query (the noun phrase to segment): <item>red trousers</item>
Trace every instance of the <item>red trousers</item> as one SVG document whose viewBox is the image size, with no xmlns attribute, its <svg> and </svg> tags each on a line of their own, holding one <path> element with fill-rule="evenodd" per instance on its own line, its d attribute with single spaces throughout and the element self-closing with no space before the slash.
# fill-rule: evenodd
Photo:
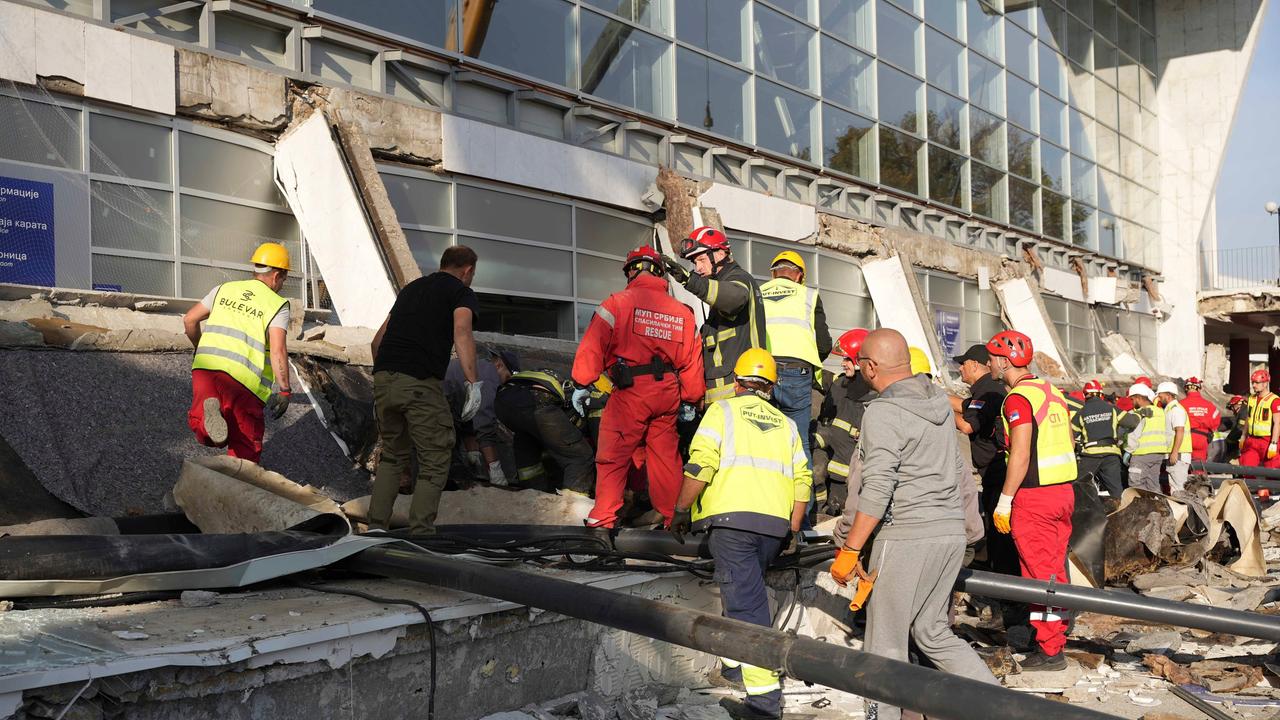
<svg viewBox="0 0 1280 720">
<path fill-rule="evenodd" d="M 1068 543 L 1072 530 L 1072 517 L 1075 499 L 1073 486 L 1069 483 L 1044 487 L 1019 489 L 1013 499 L 1011 522 L 1012 538 L 1018 552 L 1022 577 L 1045 581 L 1053 580 L 1064 584 L 1068 583 L 1067 559 Z M 1031 625 L 1035 629 L 1037 641 L 1045 654 L 1055 655 L 1061 652 L 1066 643 L 1067 618 L 1065 609 L 1033 604 L 1030 608 Z"/>
<path fill-rule="evenodd" d="M 218 399 L 222 414 L 227 423 L 228 433 L 226 445 L 230 456 L 257 463 L 261 456 L 264 428 L 263 401 L 225 372 L 201 369 L 192 369 L 193 400 L 188 415 L 189 426 L 200 444 L 217 448 L 205 432 L 203 405 L 207 398 L 214 397 Z"/>
<path fill-rule="evenodd" d="M 1267 453 L 1270 443 L 1270 437 L 1259 437 L 1249 436 L 1245 438 L 1239 460 L 1241 466 L 1253 467 L 1280 468 L 1280 453 L 1275 457 L 1267 459 Z"/>
<path fill-rule="evenodd" d="M 676 423 L 676 416 L 680 401 L 676 377 L 672 372 L 659 382 L 650 376 L 636 377 L 633 387 L 615 390 L 610 397 L 602 416 L 596 456 L 597 473 L 595 506 L 586 520 L 587 526 L 611 528 L 615 526 L 638 449 L 642 447 L 650 499 L 653 506 L 668 522 L 672 516 L 682 482 Z"/>
</svg>

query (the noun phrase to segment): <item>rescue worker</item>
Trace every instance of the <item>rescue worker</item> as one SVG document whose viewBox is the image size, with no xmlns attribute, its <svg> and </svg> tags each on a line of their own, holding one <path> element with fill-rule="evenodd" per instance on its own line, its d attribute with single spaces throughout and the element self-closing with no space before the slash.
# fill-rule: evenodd
<svg viewBox="0 0 1280 720">
<path fill-rule="evenodd" d="M 1119 427 L 1127 431 L 1125 460 L 1128 468 L 1128 487 L 1161 493 L 1160 475 L 1162 466 L 1170 448 L 1163 409 L 1155 404 L 1155 396 L 1150 387 L 1144 384 L 1134 383 L 1127 392 L 1134 409 L 1121 417 Z"/>
<path fill-rule="evenodd" d="M 980 481 L 982 514 L 989 522 L 1005 480 L 1005 456 L 1001 450 L 1004 440 L 1001 430 L 1000 413 L 1006 393 L 1004 382 L 993 376 L 989 367 L 990 355 L 984 344 L 974 344 L 963 354 L 953 358 L 958 365 L 961 381 L 970 386 L 970 397 L 965 399 L 952 398 L 952 408 L 957 412 L 956 427 L 969 437 L 972 463 Z M 994 571 L 1017 576 L 1020 572 L 1016 549 L 1008 536 L 995 531 L 993 526 L 988 526 L 986 534 L 987 559 Z M 1007 613 L 1011 622 L 1013 614 Z"/>
<path fill-rule="evenodd" d="M 1118 439 L 1119 411 L 1103 397 L 1103 389 L 1099 380 L 1093 379 L 1086 383 L 1083 389 L 1085 400 L 1081 408 L 1072 418 L 1072 425 L 1077 441 L 1079 452 L 1079 477 L 1092 476 L 1100 490 L 1105 490 L 1112 499 L 1119 500 L 1123 489 L 1122 480 L 1123 469 Z"/>
<path fill-rule="evenodd" d="M 1201 394 L 1202 381 L 1193 375 L 1185 381 L 1185 396 L 1181 403 L 1189 417 L 1192 447 L 1191 456 L 1193 461 L 1204 462 L 1209 460 L 1210 449 L 1216 438 L 1223 417 L 1216 405 Z"/>
<path fill-rule="evenodd" d="M 1159 384 L 1157 391 L 1157 399 L 1165 414 L 1168 444 L 1166 448 L 1167 458 L 1165 470 L 1171 495 L 1180 495 L 1184 492 L 1189 473 L 1192 448 L 1192 441 L 1189 415 L 1183 406 L 1177 401 L 1178 389 L 1174 382 L 1166 381 Z"/>
<path fill-rule="evenodd" d="M 264 411 L 274 419 L 282 417 L 292 396 L 285 335 L 291 318 L 289 302 L 279 294 L 291 268 L 287 250 L 278 243 L 262 243 L 252 255 L 253 278 L 219 284 L 183 316 L 184 329 L 195 350 L 192 366 L 193 398 L 187 420 L 200 445 L 226 447 L 230 456 L 257 463 L 261 457 L 264 428 Z M 203 330 L 199 324 L 207 319 Z"/>
<path fill-rule="evenodd" d="M 596 309 L 573 361 L 572 378 L 576 387 L 571 398 L 576 411 L 586 417 L 585 401 L 592 395 L 588 388 L 606 370 L 614 386 L 602 416 L 596 455 L 596 503 L 585 523 L 590 527 L 614 528 L 624 500 L 628 471 L 637 449 L 644 448 L 651 503 L 669 524 L 681 483 L 676 421 L 678 412 L 691 415 L 691 406 L 700 402 L 704 393 L 702 358 L 692 311 L 669 295 L 661 256 L 650 247 L 640 247 L 628 253 L 623 269 L 628 284 L 625 290 L 613 294 Z"/>
<path fill-rule="evenodd" d="M 1238 458 L 1243 443 L 1244 429 L 1247 407 L 1245 398 L 1240 395 L 1233 395 L 1227 402 L 1227 413 L 1223 415 L 1218 434 L 1222 439 L 1220 453 L 1216 458 L 1216 462 L 1228 462 L 1234 458 Z"/>
<path fill-rule="evenodd" d="M 727 237 L 718 229 L 704 226 L 696 229 L 682 243 L 680 255 L 695 264 L 692 273 L 675 259 L 664 257 L 663 262 L 673 278 L 710 307 L 701 329 L 703 364 L 707 404 L 735 395 L 732 371 L 740 354 L 750 348 L 764 348 L 766 343 L 765 313 L 759 287 L 755 279 L 733 260 Z"/>
<path fill-rule="evenodd" d="M 841 357 L 842 374 L 832 382 L 819 413 L 817 430 L 814 435 L 813 464 L 816 501 L 822 503 L 825 495 L 825 506 L 818 509 L 829 515 L 838 516 L 843 512 L 850 488 L 848 483 L 856 479 L 851 470 L 853 464 L 864 411 L 867 403 L 876 397 L 876 393 L 857 370 L 856 358 L 864 338 L 868 335 L 867 329 L 855 328 L 842 334 L 838 340 L 834 352 Z"/>
<path fill-rule="evenodd" d="M 547 454 L 561 472 L 564 493 L 586 497 L 595 487 L 594 452 L 582 432 L 573 422 L 567 413 L 568 401 L 560 378 L 552 369 L 518 371 L 497 389 L 494 404 L 496 418 L 512 432 L 518 484 L 549 492 L 553 490 L 543 463 L 543 454 Z"/>
<path fill-rule="evenodd" d="M 774 402 L 796 425 L 800 432 L 806 455 L 812 467 L 812 450 L 809 435 L 809 426 L 812 414 L 812 391 L 815 385 L 820 385 L 822 364 L 831 352 L 832 344 L 823 306 L 817 289 L 804 286 L 806 271 L 804 260 L 797 252 L 787 250 L 777 254 L 771 265 L 772 279 L 760 287 L 765 312 L 767 346 L 777 363 L 779 378 L 773 390 Z"/>
<path fill-rule="evenodd" d="M 961 494 L 963 484 L 973 485 L 973 478 L 963 465 L 949 401 L 924 373 L 914 373 L 905 339 L 896 330 L 882 329 L 869 333 L 856 359 L 864 376 L 880 395 L 868 404 L 860 447 L 863 469 L 862 485 L 852 525 L 830 569 L 833 579 L 843 586 L 855 576 L 863 583 L 874 582 L 869 598 L 863 650 L 893 660 L 908 661 L 908 640 L 914 640 L 917 650 L 942 671 L 997 685 L 997 681 L 978 654 L 951 630 L 948 614 L 955 582 L 965 555 L 966 533 Z M 901 709 L 867 700 L 865 717 L 885 720 L 901 718 Z M 871 555 L 871 574 L 864 569 L 861 557 L 867 542 L 879 526 Z"/>
<path fill-rule="evenodd" d="M 796 424 L 769 401 L 778 377 L 775 361 L 766 350 L 751 347 L 740 355 L 734 369 L 734 397 L 710 404 L 694 436 L 671 530 L 679 542 L 687 532 L 709 532 L 708 547 L 715 563 L 724 616 L 766 627 L 773 626 L 764 574 L 789 537 L 799 532 L 810 497 L 812 479 Z M 724 657 L 717 677 L 714 673 L 710 681 L 723 685 L 742 683 L 746 691 L 746 703 L 727 698 L 721 703 L 733 718 L 781 718 L 781 678 L 775 670 L 747 665 Z"/>
<path fill-rule="evenodd" d="M 1248 399 L 1244 416 L 1243 440 L 1240 452 L 1240 466 L 1275 468 L 1280 467 L 1280 456 L 1277 452 L 1277 444 L 1280 440 L 1280 422 L 1274 422 L 1275 414 L 1280 411 L 1280 397 L 1271 392 L 1269 387 L 1270 375 L 1266 369 L 1260 369 L 1253 372 L 1250 379 L 1252 392 Z"/>
<path fill-rule="evenodd" d="M 1134 406 L 1129 396 L 1125 396 L 1116 398 L 1116 403 L 1117 409 L 1123 412 L 1127 412 L 1133 410 Z M 1144 385 L 1148 388 L 1154 390 L 1154 386 L 1150 378 L 1146 376 L 1140 376 L 1135 379 L 1133 384 L 1137 384 Z"/>
<path fill-rule="evenodd" d="M 992 519 L 998 532 L 1011 534 L 1017 549 L 1023 577 L 1037 580 L 1067 582 L 1066 570 L 1068 541 L 1071 535 L 1075 496 L 1071 483 L 1078 477 L 1067 403 L 1062 393 L 1049 382 L 1036 378 L 1028 369 L 1035 353 L 1030 337 L 1016 331 L 1004 331 L 994 336 L 987 344 L 992 372 L 1002 378 L 1009 389 L 1001 413 L 1008 448 L 1006 478 Z M 1066 609 L 1033 605 L 1029 616 L 1040 649 L 1021 663 L 1023 671 L 1058 670 L 1065 669 Z"/>
</svg>

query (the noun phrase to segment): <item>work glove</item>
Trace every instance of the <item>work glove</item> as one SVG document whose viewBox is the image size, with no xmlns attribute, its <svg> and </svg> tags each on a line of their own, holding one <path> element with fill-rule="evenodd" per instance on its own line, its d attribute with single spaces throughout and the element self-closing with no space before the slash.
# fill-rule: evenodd
<svg viewBox="0 0 1280 720">
<path fill-rule="evenodd" d="M 466 382 L 464 401 L 461 410 L 459 419 L 464 422 L 472 420 L 476 415 L 480 408 L 482 395 L 481 390 L 484 381 Z"/>
<path fill-rule="evenodd" d="M 696 418 L 697 410 L 693 405 L 686 403 L 682 403 L 679 408 L 678 413 L 678 420 L 681 422 L 691 422 Z"/>
<path fill-rule="evenodd" d="M 678 282 L 683 285 L 687 282 L 690 276 L 690 271 L 676 259 L 664 255 L 662 258 L 663 263 L 669 275 Z"/>
<path fill-rule="evenodd" d="M 497 486 L 508 486 L 509 482 L 502 468 L 500 461 L 493 461 L 488 464 L 488 475 L 490 484 Z"/>
<path fill-rule="evenodd" d="M 691 508 L 680 509 L 675 508 L 668 530 L 678 543 L 683 543 L 685 533 L 690 533 L 692 524 L 691 515 Z"/>
<path fill-rule="evenodd" d="M 787 537 L 787 544 L 780 554 L 783 556 L 794 555 L 798 553 L 803 543 L 802 533 L 798 531 L 791 531 Z"/>
<path fill-rule="evenodd" d="M 590 391 L 586 388 L 576 388 L 571 395 L 571 404 L 574 410 L 582 417 L 586 417 L 588 412 L 586 404 L 590 396 Z"/>
<path fill-rule="evenodd" d="M 483 456 L 479 450 L 468 450 L 466 453 L 466 461 L 474 476 L 480 477 L 484 475 L 485 464 L 483 460 Z"/>
<path fill-rule="evenodd" d="M 841 547 L 837 552 L 836 558 L 830 569 L 830 573 L 834 581 L 841 586 L 846 586 L 849 578 L 853 575 L 860 562 L 860 551 Z"/>
<path fill-rule="evenodd" d="M 1269 460 L 1277 456 L 1277 443 L 1270 443 L 1268 447 L 1266 455 L 1266 459 Z"/>
<path fill-rule="evenodd" d="M 1003 534 L 1009 534 L 1011 531 L 1011 515 L 1013 496 L 1002 493 L 993 514 L 993 519 L 996 530 Z"/>
<path fill-rule="evenodd" d="M 1130 452 L 1127 451 L 1122 454 L 1122 462 L 1127 466 L 1130 462 L 1132 456 Z"/>
<path fill-rule="evenodd" d="M 265 411 L 272 420 L 279 420 L 285 413 L 290 401 L 291 395 L 290 391 L 282 390 L 271 395 L 268 400 L 265 407 Z"/>
</svg>

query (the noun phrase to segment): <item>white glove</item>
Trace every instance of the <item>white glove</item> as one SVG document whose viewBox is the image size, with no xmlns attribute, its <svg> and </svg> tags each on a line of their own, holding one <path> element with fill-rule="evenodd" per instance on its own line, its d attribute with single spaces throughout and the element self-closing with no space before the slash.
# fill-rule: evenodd
<svg viewBox="0 0 1280 720">
<path fill-rule="evenodd" d="M 492 485 L 499 486 L 508 486 L 509 482 L 503 471 L 500 461 L 493 461 L 488 464 L 489 481 Z"/>
<path fill-rule="evenodd" d="M 582 417 L 586 417 L 587 411 L 585 404 L 590 395 L 590 391 L 586 388 L 578 388 L 573 391 L 571 398 L 571 404 L 575 411 Z"/>
<path fill-rule="evenodd" d="M 696 417 L 697 410 L 693 405 L 686 403 L 682 403 L 679 408 L 678 413 L 678 419 L 682 422 L 692 422 Z"/>
<path fill-rule="evenodd" d="M 466 451 L 466 460 L 469 467 L 472 471 L 474 475 L 483 476 L 485 467 L 482 455 L 479 450 Z"/>
<path fill-rule="evenodd" d="M 466 383 L 465 396 L 460 415 L 460 420 L 464 422 L 472 420 L 479 411 L 481 403 L 481 388 L 484 381 L 476 381 L 475 383 Z"/>
<path fill-rule="evenodd" d="M 1011 515 L 1013 496 L 1002 493 L 993 514 L 993 521 L 996 528 L 1000 533 L 1007 534 L 1011 532 Z"/>
</svg>

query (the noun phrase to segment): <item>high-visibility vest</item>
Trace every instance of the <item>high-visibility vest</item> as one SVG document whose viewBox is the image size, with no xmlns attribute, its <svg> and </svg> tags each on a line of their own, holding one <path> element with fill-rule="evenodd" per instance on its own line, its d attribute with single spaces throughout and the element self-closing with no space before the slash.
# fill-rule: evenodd
<svg viewBox="0 0 1280 720">
<path fill-rule="evenodd" d="M 1133 455 L 1167 455 L 1171 442 L 1168 436 L 1164 409 L 1155 404 L 1147 406 L 1153 414 L 1144 420 L 1136 447 L 1132 452 Z"/>
<path fill-rule="evenodd" d="M 268 328 L 271 321 L 287 300 L 256 279 L 223 283 L 217 290 L 209 318 L 206 322 L 193 361 L 192 368 L 226 372 L 265 402 L 269 398 L 274 379 L 269 359 Z"/>
<path fill-rule="evenodd" d="M 1263 396 L 1251 395 L 1248 399 L 1248 410 L 1245 430 L 1248 436 L 1270 438 L 1272 434 L 1272 416 L 1271 407 L 1276 395 L 1269 392 Z"/>
<path fill-rule="evenodd" d="M 718 388 L 724 400 L 733 392 L 733 369 L 741 353 L 752 347 L 765 347 L 766 339 L 765 319 L 760 289 L 756 279 L 734 261 L 728 260 L 712 278 L 708 297 L 704 299 L 711 307 L 700 329 L 703 343 L 704 373 L 708 390 L 707 402 L 712 402 L 711 388 Z M 731 316 L 714 309 L 714 304 L 721 283 L 738 283 L 748 292 L 747 306 Z"/>
<path fill-rule="evenodd" d="M 721 526 L 781 537 L 789 533 L 792 510 L 796 501 L 808 502 L 811 493 L 812 477 L 799 434 L 794 423 L 769 402 L 752 392 L 714 403 L 707 410 L 691 442 L 689 460 L 685 467 L 685 474 L 707 484 L 692 508 L 692 519 L 695 530 Z"/>
<path fill-rule="evenodd" d="M 563 403 L 566 399 L 562 383 L 558 377 L 552 373 L 541 370 L 537 371 L 522 371 L 514 373 L 510 377 L 509 382 L 525 384 L 541 388 Z"/>
<path fill-rule="evenodd" d="M 1021 381 L 1011 389 L 1003 402 L 1007 403 L 1009 396 L 1018 395 L 1027 399 L 1032 409 L 1033 419 L 1033 434 L 1031 450 L 1031 460 L 1022 487 L 1027 488 L 1047 486 L 1072 482 L 1076 479 L 1077 469 L 1068 405 L 1062 393 L 1048 381 L 1029 378 Z M 1008 421 L 1002 410 L 1001 416 L 1006 437 L 1010 437 Z"/>
<path fill-rule="evenodd" d="M 782 277 L 772 279 L 760 287 L 764 304 L 766 323 L 767 349 L 776 357 L 790 357 L 805 361 L 816 368 L 821 366 L 816 340 L 815 315 L 818 298 L 818 291 Z"/>
<path fill-rule="evenodd" d="M 1114 454 L 1121 454 L 1117 442 L 1117 428 L 1118 414 L 1111 404 L 1100 398 L 1094 397 L 1086 400 L 1073 417 L 1073 424 L 1080 436 L 1081 454 L 1091 456 Z"/>
<path fill-rule="evenodd" d="M 1177 451 L 1180 454 L 1190 454 L 1192 451 L 1191 432 L 1190 415 L 1186 412 L 1186 408 L 1180 404 L 1177 400 L 1172 400 L 1162 409 L 1166 415 L 1166 427 L 1168 422 L 1167 417 L 1169 410 L 1174 407 L 1182 409 L 1185 420 L 1180 445 Z M 1167 436 L 1166 453 L 1173 451 L 1173 444 L 1176 433 L 1176 429 L 1167 427 Z"/>
</svg>

